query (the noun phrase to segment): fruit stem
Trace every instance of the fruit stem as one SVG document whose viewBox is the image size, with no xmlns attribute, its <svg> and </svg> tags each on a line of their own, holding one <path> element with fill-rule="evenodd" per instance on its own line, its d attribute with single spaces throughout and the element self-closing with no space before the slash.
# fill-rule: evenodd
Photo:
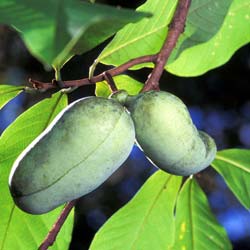
<svg viewBox="0 0 250 250">
<path fill-rule="evenodd" d="M 49 232 L 46 237 L 42 243 L 39 247 L 38 250 L 47 250 L 49 246 L 53 245 L 60 230 L 68 216 L 70 212 L 75 205 L 77 201 L 77 199 L 72 201 L 71 201 L 65 205 L 65 206 L 52 228 Z"/>
<path fill-rule="evenodd" d="M 112 77 L 110 73 L 105 71 L 103 74 L 104 76 L 104 78 L 108 84 L 112 92 L 113 93 L 118 91 L 118 90 L 115 83 L 113 78 Z"/>
</svg>

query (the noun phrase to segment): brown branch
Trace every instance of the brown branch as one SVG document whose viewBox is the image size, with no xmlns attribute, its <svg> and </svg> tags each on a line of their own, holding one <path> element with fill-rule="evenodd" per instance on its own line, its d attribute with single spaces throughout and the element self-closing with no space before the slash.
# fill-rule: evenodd
<svg viewBox="0 0 250 250">
<path fill-rule="evenodd" d="M 159 90 L 159 81 L 164 70 L 167 61 L 172 51 L 175 47 L 178 39 L 180 35 L 184 30 L 187 15 L 191 0 L 179 0 L 177 5 L 176 10 L 170 24 L 168 34 L 164 43 L 159 53 L 152 55 L 148 55 L 136 58 L 129 61 L 121 65 L 108 70 L 98 75 L 91 78 L 85 78 L 77 80 L 61 81 L 58 83 L 55 79 L 50 83 L 46 83 L 31 79 L 28 81 L 34 86 L 32 87 L 41 91 L 46 91 L 46 90 L 60 87 L 61 88 L 77 87 L 94 84 L 101 81 L 105 80 L 105 74 L 108 74 L 112 77 L 121 74 L 130 68 L 136 65 L 144 63 L 151 62 L 155 64 L 155 66 L 148 78 L 146 82 L 142 91 L 147 91 L 152 89 Z"/>
<path fill-rule="evenodd" d="M 57 220 L 42 243 L 39 247 L 38 250 L 47 250 L 49 246 L 53 245 L 54 241 L 55 242 L 57 235 L 73 207 L 75 206 L 77 200 L 74 200 L 70 202 L 66 204 L 66 205 L 59 216 Z"/>
<path fill-rule="evenodd" d="M 79 87 L 81 86 L 94 84 L 101 81 L 105 80 L 105 76 L 104 78 L 105 73 L 110 75 L 112 77 L 121 74 L 130 68 L 136 65 L 149 62 L 153 62 L 154 63 L 157 57 L 157 53 L 156 55 L 148 55 L 136 58 L 129 61 L 121 65 L 108 70 L 98 75 L 91 78 L 92 79 L 86 78 L 80 79 L 78 80 L 60 81 L 60 85 L 64 87 L 64 88 L 73 87 Z M 51 83 L 46 82 L 48 83 L 37 81 L 38 80 L 29 79 L 29 81 L 35 89 L 43 90 L 43 91 L 55 88 L 59 87 L 58 86 L 57 82 L 54 78 Z"/>
<path fill-rule="evenodd" d="M 169 57 L 171 53 L 175 47 L 180 34 L 184 32 L 184 30 L 186 19 L 191 1 L 192 0 L 179 0 L 173 17 L 170 23 L 169 28 L 168 34 L 164 43 L 160 51 L 156 60 L 155 66 L 148 78 L 146 82 L 142 91 L 144 92 L 150 90 L 155 89 L 159 89 L 159 81 L 164 70 L 164 68 Z"/>
<path fill-rule="evenodd" d="M 104 76 L 104 78 L 108 84 L 110 88 L 113 93 L 117 91 L 118 90 L 112 77 L 109 73 L 105 71 L 103 74 Z"/>
</svg>

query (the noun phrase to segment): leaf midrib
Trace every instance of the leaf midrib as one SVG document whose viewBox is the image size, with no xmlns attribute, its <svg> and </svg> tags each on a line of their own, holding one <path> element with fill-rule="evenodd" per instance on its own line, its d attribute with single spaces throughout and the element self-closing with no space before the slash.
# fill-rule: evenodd
<svg viewBox="0 0 250 250">
<path fill-rule="evenodd" d="M 194 183 L 192 179 L 191 179 L 189 195 L 189 210 L 190 224 L 192 229 L 191 232 L 191 240 L 192 248 L 190 249 L 194 249 L 194 244 L 195 246 L 194 241 L 195 243 L 194 236 L 194 227 L 193 220 L 192 205 L 192 191 L 193 191 L 192 187 L 193 183 Z"/>
<path fill-rule="evenodd" d="M 10 226 L 14 211 L 15 207 L 16 207 L 14 203 L 13 205 L 10 212 L 9 218 L 7 223 L 6 230 L 5 230 L 3 239 L 0 250 L 3 250 L 5 245 L 6 239 L 7 241 L 7 237 L 8 231 Z"/>
<path fill-rule="evenodd" d="M 168 176 L 167 180 L 164 182 L 161 188 L 153 201 L 146 214 L 138 230 L 130 248 L 131 250 L 135 249 L 136 250 L 136 245 L 135 245 L 138 240 L 140 236 L 140 232 L 143 230 L 144 226 L 145 225 L 148 218 L 156 203 L 163 191 L 172 177 L 173 176 Z"/>
<path fill-rule="evenodd" d="M 243 165 L 233 160 L 229 159 L 217 154 L 215 159 L 223 161 L 237 167 L 246 172 L 250 174 L 250 169 L 247 168 Z"/>
<path fill-rule="evenodd" d="M 17 88 L 14 87 L 13 89 L 6 91 L 0 92 L 0 95 L 4 95 L 14 92 L 18 92 L 22 90 L 24 88 L 22 87 L 15 87 Z"/>
</svg>

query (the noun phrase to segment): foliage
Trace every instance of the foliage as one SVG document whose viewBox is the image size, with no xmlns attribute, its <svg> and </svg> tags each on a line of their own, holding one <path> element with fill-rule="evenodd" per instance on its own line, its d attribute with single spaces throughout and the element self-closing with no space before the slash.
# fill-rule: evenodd
<svg viewBox="0 0 250 250">
<path fill-rule="evenodd" d="M 167 70 L 174 74 L 181 76 L 193 76 L 200 75 L 211 69 L 219 66 L 227 61 L 237 49 L 245 44 L 250 42 L 250 33 L 241 31 L 247 30 L 250 24 L 249 12 L 250 6 L 249 0 L 227 1 L 193 0 L 190 9 L 189 15 L 186 24 L 185 31 L 182 35 L 166 67 Z M 149 0 L 137 10 L 144 11 L 150 11 L 157 14 L 151 18 L 142 20 L 137 23 L 128 25 L 118 32 L 115 37 L 101 53 L 97 60 L 105 64 L 118 65 L 132 58 L 146 54 L 152 54 L 159 51 L 163 40 L 166 35 L 166 28 L 169 23 L 176 4 L 175 0 L 168 1 L 162 0 L 155 1 Z M 145 67 L 145 64 L 136 67 Z M 153 64 L 147 65 L 152 67 Z"/>
<path fill-rule="evenodd" d="M 168 32 L 168 27 L 176 7 L 178 0 L 148 0 L 135 11 L 116 8 L 98 4 L 92 4 L 85 1 L 33 1 L 1 0 L 0 5 L 0 23 L 10 25 L 18 31 L 29 51 L 45 65 L 53 67 L 58 73 L 65 63 L 75 55 L 88 51 L 116 33 L 113 39 L 103 50 L 93 65 L 100 63 L 117 66 L 139 56 L 158 53 Z M 109 219 L 97 233 L 91 245 L 90 250 L 121 249 L 177 249 L 231 249 L 231 245 L 223 228 L 219 225 L 210 209 L 206 196 L 193 176 L 181 183 L 182 178 L 165 173 L 159 170 L 148 179 L 132 200 Z M 234 52 L 245 44 L 250 42 L 250 4 L 248 0 L 213 1 L 205 0 L 193 0 L 190 9 L 185 29 L 165 67 L 167 71 L 180 76 L 193 76 L 200 75 L 228 61 Z M 67 94 L 60 91 L 50 97 L 41 101 L 25 111 L 0 136 L 0 221 L 0 250 L 15 249 L 35 250 L 51 227 L 61 208 L 40 216 L 28 215 L 20 211 L 14 204 L 10 196 L 8 186 L 8 176 L 12 165 L 17 157 L 48 125 L 53 119 L 67 104 Z M 250 149 L 229 149 L 218 152 L 212 166 L 222 177 L 243 206 L 250 209 L 250 164 Z M 127 90 L 130 95 L 137 95 L 144 86 L 127 74 L 114 77 L 117 88 Z M 71 213 L 63 227 L 52 249 L 67 249 L 70 240 L 73 223 L 73 213 Z M 0 85 L 0 109 L 24 90 L 23 86 Z M 106 81 L 96 83 L 96 96 L 108 97 L 112 92 Z M 153 62 L 133 65 L 133 70 L 145 67 L 154 67 Z"/>
<path fill-rule="evenodd" d="M 127 10 L 118 10 L 109 6 L 95 5 L 87 3 L 81 3 L 77 1 L 55 1 L 51 0 L 44 2 L 34 2 L 27 0 L 23 1 L 13 0 L 5 0 L 0 2 L 0 23 L 10 24 L 17 29 L 20 33 L 31 52 L 44 63 L 52 66 L 58 70 L 74 55 L 83 53 L 91 49 L 109 37 L 126 24 L 140 19 L 146 15 L 141 13 L 137 13 Z M 105 29 L 100 28 L 104 25 Z"/>
<path fill-rule="evenodd" d="M 249 180 L 250 176 L 250 167 L 249 163 L 250 155 L 250 150 L 242 149 L 229 149 L 218 152 L 217 156 L 212 165 L 218 173 L 222 175 L 228 186 L 232 191 L 241 203 L 246 209 L 250 209 L 250 184 Z"/>
<path fill-rule="evenodd" d="M 91 250 L 104 250 L 108 249 L 112 250 L 117 249 L 136 249 L 140 250 L 157 249 L 166 249 L 167 246 L 172 244 L 174 235 L 174 211 L 177 194 L 181 184 L 182 177 L 170 175 L 160 170 L 148 179 L 148 180 L 132 200 L 109 219 L 96 235 L 90 247 Z M 152 234 L 152 228 L 154 228 L 153 232 Z"/>
</svg>

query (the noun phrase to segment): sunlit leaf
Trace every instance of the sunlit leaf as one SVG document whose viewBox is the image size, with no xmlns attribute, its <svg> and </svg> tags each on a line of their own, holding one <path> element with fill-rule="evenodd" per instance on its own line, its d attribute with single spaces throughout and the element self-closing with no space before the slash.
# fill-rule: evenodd
<svg viewBox="0 0 250 250">
<path fill-rule="evenodd" d="M 174 235 L 174 209 L 176 198 L 181 182 L 182 178 L 177 176 L 170 175 L 160 170 L 150 177 L 133 199 L 110 218 L 103 226 L 95 236 L 90 248 L 90 250 L 139 250 L 150 250 L 154 249 L 161 250 L 166 250 L 168 246 L 172 243 Z"/>
<path fill-rule="evenodd" d="M 24 0 L 20 1 L 16 0 L 2 0 L 0 3 L 0 23 L 9 24 L 16 28 L 20 33 L 25 43 L 33 55 L 47 65 L 52 65 L 59 70 L 73 55 L 80 54 L 89 50 L 98 45 L 128 23 L 137 21 L 149 14 L 137 13 L 132 10 L 120 9 L 114 7 L 74 0 L 64 1 L 56 0 L 36 1 Z"/>
<path fill-rule="evenodd" d="M 127 75 L 118 75 L 113 78 L 115 82 L 115 84 L 118 90 L 125 90 L 131 95 L 135 95 L 139 93 L 143 86 L 144 85 L 131 77 Z M 95 92 L 96 96 L 108 97 L 111 93 L 112 93 L 110 88 L 106 82 L 107 81 L 97 82 Z"/>
<path fill-rule="evenodd" d="M 171 60 L 169 64 L 166 68 L 171 73 L 182 76 L 193 76 L 200 75 L 208 71 L 225 63 L 230 59 L 234 52 L 244 45 L 250 43 L 250 4 L 249 0 L 234 0 L 220 29 L 211 39 L 204 43 L 198 43 L 194 46 L 184 50 L 180 56 L 175 61 Z M 220 5 L 232 1 L 206 1 L 208 2 Z M 207 22 L 211 23 L 211 25 L 215 23 L 217 19 L 215 17 L 211 17 Z M 206 13 L 210 13 L 208 5 Z M 206 27 L 211 27 L 207 25 L 201 26 L 206 29 Z M 192 35 L 189 39 L 192 40 Z"/>
<path fill-rule="evenodd" d="M 8 250 L 12 249 L 27 250 L 32 250 L 37 249 L 52 226 L 61 211 L 61 208 L 55 210 L 50 213 L 43 215 L 30 215 L 23 212 L 15 206 L 9 192 L 8 183 L 8 178 L 11 167 L 17 157 L 30 142 L 42 132 L 58 113 L 60 111 L 67 105 L 67 96 L 59 92 L 51 97 L 40 102 L 32 107 L 22 114 L 5 130 L 0 138 L 0 214 L 0 250 Z M 73 213 L 72 213 L 60 233 L 58 239 L 52 249 L 56 250 L 67 250 L 70 241 L 73 222 Z"/>
<path fill-rule="evenodd" d="M 250 150 L 242 149 L 229 149 L 227 150 L 219 151 L 216 156 L 216 159 L 213 161 L 212 166 L 224 179 L 228 186 L 232 191 L 241 203 L 244 206 L 248 209 L 250 209 Z"/>
<path fill-rule="evenodd" d="M 188 179 L 185 183 L 181 190 L 177 200 L 175 230 L 175 242 L 172 248 L 174 250 L 219 250 L 226 250 L 233 249 L 224 229 L 218 223 L 210 209 L 206 196 L 197 183 L 194 179 Z"/>
<path fill-rule="evenodd" d="M 232 54 L 237 49 L 249 41 L 249 35 L 242 31 L 249 27 L 249 23 L 245 22 L 239 10 L 244 6 L 248 8 L 245 0 L 235 1 L 234 6 L 229 9 L 232 0 L 226 1 L 192 0 L 185 28 L 185 32 L 181 35 L 179 41 L 168 62 L 169 66 L 165 67 L 171 72 L 178 75 L 198 75 L 225 62 Z M 149 0 L 137 10 L 144 11 L 150 11 L 154 14 L 152 18 L 142 20 L 135 24 L 131 24 L 123 28 L 108 45 L 100 55 L 97 60 L 105 64 L 119 65 L 133 58 L 144 55 L 157 53 L 160 49 L 167 34 L 167 26 L 171 19 L 176 6 L 177 0 Z M 237 21 L 237 25 L 233 25 L 231 32 L 221 36 L 223 29 L 228 29 L 228 25 L 224 22 L 232 23 L 230 17 L 233 16 L 229 13 L 234 13 L 234 17 Z M 154 66 L 151 64 L 144 64 L 134 67 L 134 69 L 149 66 Z M 238 29 L 237 32 L 243 34 L 235 36 L 234 29 Z M 245 16 L 249 13 L 249 9 L 245 11 Z M 215 35 L 218 40 L 213 40 Z M 185 55 L 186 51 L 191 52 Z M 210 47 L 214 47 L 212 52 Z"/>
<path fill-rule="evenodd" d="M 96 60 L 106 64 L 119 65 L 133 58 L 149 54 L 157 53 L 159 50 L 162 44 L 167 32 L 167 26 L 170 21 L 177 2 L 176 0 L 149 0 L 137 9 L 137 11 L 149 11 L 153 13 L 153 17 L 146 19 L 140 21 L 135 24 L 130 24 L 126 26 L 116 34 L 114 38 L 102 52 Z"/>
<path fill-rule="evenodd" d="M 1 109 L 11 100 L 15 97 L 22 92 L 23 88 L 23 87 L 18 86 L 6 85 L 0 85 L 0 109 Z"/>
</svg>

